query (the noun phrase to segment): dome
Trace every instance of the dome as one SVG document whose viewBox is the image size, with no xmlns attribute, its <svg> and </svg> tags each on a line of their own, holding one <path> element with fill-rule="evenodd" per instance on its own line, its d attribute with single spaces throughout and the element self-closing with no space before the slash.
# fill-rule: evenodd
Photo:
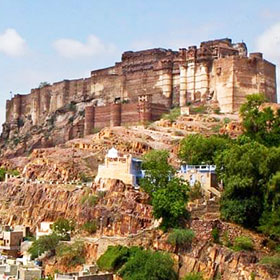
<svg viewBox="0 0 280 280">
<path fill-rule="evenodd" d="M 108 151 L 107 156 L 107 157 L 112 158 L 117 158 L 118 156 L 118 151 L 114 148 L 112 148 Z"/>
</svg>

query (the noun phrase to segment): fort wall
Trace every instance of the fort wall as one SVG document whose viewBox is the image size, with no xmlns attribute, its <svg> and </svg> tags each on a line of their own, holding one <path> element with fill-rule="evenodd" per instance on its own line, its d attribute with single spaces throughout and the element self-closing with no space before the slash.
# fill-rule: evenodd
<svg viewBox="0 0 280 280">
<path fill-rule="evenodd" d="M 229 39 L 201 42 L 200 47 L 192 46 L 175 51 L 163 49 L 154 49 L 134 52 L 130 51 L 123 53 L 121 61 L 108 68 L 92 71 L 89 78 L 82 79 L 61 81 L 41 88 L 32 89 L 30 94 L 24 95 L 17 95 L 6 103 L 6 126 L 11 128 L 17 124 L 19 119 L 29 119 L 32 125 L 42 125 L 46 120 L 48 115 L 72 102 L 76 103 L 83 102 L 87 105 L 93 105 L 95 109 L 89 109 L 92 113 L 86 113 L 85 128 L 86 134 L 93 129 L 93 124 L 89 122 L 89 118 L 93 119 L 94 127 L 103 127 L 109 125 L 121 125 L 135 119 L 139 120 L 139 112 L 136 110 L 139 96 L 150 95 L 149 104 L 153 104 L 155 111 L 151 117 L 149 110 L 142 114 L 143 120 L 152 120 L 160 117 L 160 112 L 175 106 L 184 106 L 189 103 L 204 102 L 209 103 L 213 102 L 219 105 L 221 112 L 237 112 L 248 94 L 259 92 L 264 93 L 270 102 L 276 102 L 276 75 L 275 65 L 263 59 L 262 54 L 258 53 L 247 55 L 247 46 L 243 43 L 235 44 Z M 123 104 L 115 106 L 116 101 Z"/>
<path fill-rule="evenodd" d="M 122 104 L 120 103 L 103 106 L 94 107 L 94 105 L 87 106 L 85 109 L 85 113 L 84 134 L 87 135 L 92 134 L 95 128 L 102 128 L 105 126 L 118 126 L 136 124 L 142 124 L 151 121 L 158 120 L 162 114 L 166 113 L 169 111 L 165 105 L 151 103 L 151 98 L 145 96 L 141 96 L 137 103 Z"/>
</svg>

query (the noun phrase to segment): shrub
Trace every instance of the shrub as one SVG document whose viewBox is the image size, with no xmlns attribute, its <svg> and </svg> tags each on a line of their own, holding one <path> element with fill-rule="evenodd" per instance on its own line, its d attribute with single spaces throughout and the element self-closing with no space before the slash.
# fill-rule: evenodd
<svg viewBox="0 0 280 280">
<path fill-rule="evenodd" d="M 199 199 L 203 197 L 203 194 L 201 188 L 201 183 L 197 181 L 196 181 L 194 185 L 191 188 L 190 186 L 189 197 L 190 201 L 195 201 L 193 200 Z"/>
<path fill-rule="evenodd" d="M 81 110 L 78 112 L 79 116 L 85 116 L 85 110 Z"/>
<path fill-rule="evenodd" d="M 213 242 L 218 244 L 219 242 L 220 244 L 220 238 L 219 229 L 216 227 L 212 229 L 211 233 L 213 241 Z"/>
<path fill-rule="evenodd" d="M 232 245 L 232 244 L 229 238 L 228 233 L 229 232 L 225 231 L 222 237 L 222 244 L 225 246 L 230 248 Z"/>
<path fill-rule="evenodd" d="M 41 255 L 43 253 L 47 251 L 52 251 L 54 254 L 55 248 L 56 248 L 58 244 L 60 239 L 58 235 L 54 234 L 50 235 L 48 235 L 39 237 L 39 239 L 33 242 L 31 246 L 28 250 L 28 251 L 31 255 L 31 259 L 34 259 Z"/>
<path fill-rule="evenodd" d="M 136 250 L 135 254 L 130 258 L 129 258 L 127 262 L 121 269 L 119 273 L 123 280 L 135 280 L 139 279 L 152 280 L 156 279 L 167 280 L 174 280 L 178 278 L 173 268 L 174 262 L 169 254 L 160 252 L 154 252 L 147 250 L 148 251 L 140 250 Z"/>
<path fill-rule="evenodd" d="M 212 132 L 219 133 L 220 129 L 221 129 L 222 125 L 218 124 L 218 125 L 213 126 L 211 129 Z"/>
<path fill-rule="evenodd" d="M 86 231 L 91 234 L 95 233 L 97 229 L 97 224 L 95 220 L 94 221 L 90 221 L 85 223 L 84 224 L 82 227 L 82 229 Z"/>
<path fill-rule="evenodd" d="M 180 107 L 176 107 L 176 108 L 171 109 L 169 114 L 165 114 L 163 115 L 163 119 L 168 120 L 172 122 L 176 121 L 176 119 L 180 116 L 181 112 L 180 111 Z"/>
<path fill-rule="evenodd" d="M 2 168 L 0 168 L 0 181 L 4 181 L 5 179 L 6 169 Z"/>
<path fill-rule="evenodd" d="M 80 180 L 84 183 L 91 182 L 93 181 L 93 177 L 84 173 L 80 173 L 78 176 Z"/>
<path fill-rule="evenodd" d="M 72 102 L 67 105 L 67 110 L 70 111 L 75 112 L 77 110 L 76 105 L 74 102 Z"/>
<path fill-rule="evenodd" d="M 203 278 L 201 274 L 202 273 L 190 273 L 186 275 L 183 279 L 184 280 L 203 280 Z"/>
<path fill-rule="evenodd" d="M 59 257 L 61 263 L 69 267 L 74 266 L 81 265 L 85 263 L 85 252 L 84 243 L 80 241 L 76 241 L 72 244 L 61 244 L 57 247 L 56 252 L 57 257 Z"/>
<path fill-rule="evenodd" d="M 253 241 L 250 237 L 246 236 L 239 236 L 241 237 L 236 237 L 234 241 L 233 248 L 236 251 L 246 250 L 247 251 L 253 250 L 254 246 Z"/>
<path fill-rule="evenodd" d="M 225 125 L 226 124 L 230 123 L 230 119 L 226 117 L 226 119 L 225 117 L 223 121 Z"/>
<path fill-rule="evenodd" d="M 174 246 L 189 246 L 195 236 L 194 232 L 190 229 L 173 229 L 171 233 L 169 234 L 167 242 Z"/>
<path fill-rule="evenodd" d="M 177 130 L 173 132 L 173 135 L 176 136 L 184 136 L 184 133 L 181 131 Z"/>
<path fill-rule="evenodd" d="M 124 246 L 119 245 L 117 246 L 109 246 L 105 253 L 97 260 L 97 264 L 100 269 L 104 271 L 115 271 L 119 269 L 128 259 L 130 255 L 130 250 L 128 247 L 124 247 Z"/>
<path fill-rule="evenodd" d="M 62 240 L 66 241 L 70 240 L 70 235 L 73 230 L 74 232 L 75 226 L 75 222 L 63 218 L 59 218 L 52 226 L 52 228 L 53 232 L 57 234 L 60 238 Z"/>
<path fill-rule="evenodd" d="M 97 203 L 98 201 L 98 197 L 94 195 L 86 194 L 82 196 L 81 200 L 81 204 L 86 204 L 90 207 L 94 207 Z"/>
<path fill-rule="evenodd" d="M 263 264 L 271 266 L 274 268 L 280 269 L 280 257 L 279 255 L 276 255 L 272 256 L 268 256 L 261 259 L 260 263 Z"/>
<path fill-rule="evenodd" d="M 205 113 L 207 111 L 207 107 L 205 105 L 201 105 L 197 107 L 192 107 L 191 110 L 192 112 L 197 113 Z"/>
<path fill-rule="evenodd" d="M 220 108 L 215 108 L 214 111 L 215 114 L 220 114 Z"/>
<path fill-rule="evenodd" d="M 69 125 L 71 122 L 72 124 L 74 120 L 74 116 L 71 116 L 68 120 Z"/>
</svg>

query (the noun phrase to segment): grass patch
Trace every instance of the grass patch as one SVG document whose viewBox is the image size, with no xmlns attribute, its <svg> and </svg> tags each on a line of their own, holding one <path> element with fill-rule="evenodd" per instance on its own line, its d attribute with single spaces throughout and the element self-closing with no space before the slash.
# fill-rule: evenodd
<svg viewBox="0 0 280 280">
<path fill-rule="evenodd" d="M 275 256 L 270 256 L 264 257 L 261 259 L 259 263 L 262 264 L 268 265 L 274 268 L 280 269 L 280 255 L 273 255 Z"/>
<path fill-rule="evenodd" d="M 246 236 L 239 236 L 241 237 L 236 237 L 233 243 L 233 245 L 232 249 L 235 251 L 243 251 L 241 250 L 249 251 L 253 250 L 254 246 L 253 241 L 250 237 Z"/>
</svg>

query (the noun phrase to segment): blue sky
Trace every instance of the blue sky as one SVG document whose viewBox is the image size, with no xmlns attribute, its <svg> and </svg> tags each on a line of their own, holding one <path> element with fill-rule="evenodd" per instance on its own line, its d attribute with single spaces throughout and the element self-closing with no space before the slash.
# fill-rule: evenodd
<svg viewBox="0 0 280 280">
<path fill-rule="evenodd" d="M 234 42 L 245 41 L 250 52 L 263 51 L 265 58 L 278 65 L 280 61 L 280 1 L 271 0 L 199 1 L 177 0 L 43 0 L 0 0 L 0 124 L 4 121 L 6 99 L 10 98 L 10 90 L 14 93 L 28 93 L 30 89 L 36 87 L 43 81 L 53 82 L 61 80 L 88 76 L 91 70 L 112 65 L 119 60 L 123 51 L 160 47 L 176 49 L 196 44 L 206 40 L 227 37 L 232 38 Z"/>
</svg>

